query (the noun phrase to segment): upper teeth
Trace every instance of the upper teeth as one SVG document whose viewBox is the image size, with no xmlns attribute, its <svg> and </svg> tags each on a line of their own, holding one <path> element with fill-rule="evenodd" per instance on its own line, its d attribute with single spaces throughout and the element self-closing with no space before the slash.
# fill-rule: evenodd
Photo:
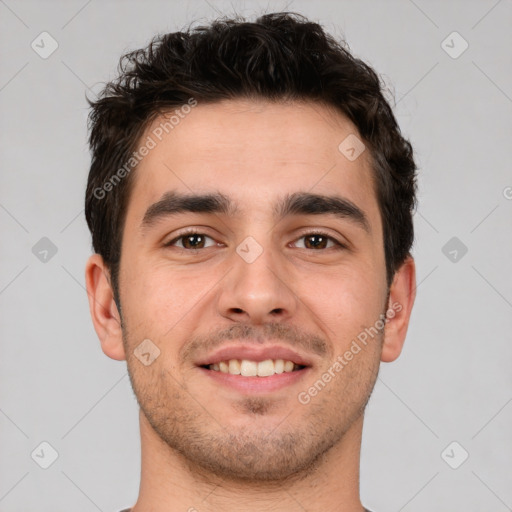
<svg viewBox="0 0 512 512">
<path fill-rule="evenodd" d="M 259 362 L 248 360 L 241 360 L 233 359 L 228 361 L 222 361 L 208 366 L 209 370 L 219 371 L 225 373 L 250 377 L 251 376 L 258 376 L 263 377 L 286 372 L 291 372 L 300 367 L 291 361 L 280 360 L 282 359 L 274 360 L 269 359 Z"/>
</svg>

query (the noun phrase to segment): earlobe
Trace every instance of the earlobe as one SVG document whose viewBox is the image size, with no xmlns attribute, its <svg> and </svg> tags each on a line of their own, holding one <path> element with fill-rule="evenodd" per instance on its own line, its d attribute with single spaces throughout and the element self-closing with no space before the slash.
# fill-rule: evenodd
<svg viewBox="0 0 512 512">
<path fill-rule="evenodd" d="M 122 337 L 122 332 L 119 313 L 114 298 L 113 292 L 109 278 L 109 271 L 104 262 L 102 257 L 98 254 L 93 254 L 87 261 L 85 273 L 86 287 L 88 296 L 90 312 L 94 327 L 99 339 L 104 353 L 111 358 L 117 360 L 126 360 Z"/>
<path fill-rule="evenodd" d="M 410 317 L 416 294 L 416 287 L 415 264 L 413 259 L 410 255 L 400 267 L 395 274 L 390 290 L 384 341 L 381 357 L 381 361 L 386 362 L 392 362 L 398 358 L 402 350 L 405 340 Z"/>
</svg>

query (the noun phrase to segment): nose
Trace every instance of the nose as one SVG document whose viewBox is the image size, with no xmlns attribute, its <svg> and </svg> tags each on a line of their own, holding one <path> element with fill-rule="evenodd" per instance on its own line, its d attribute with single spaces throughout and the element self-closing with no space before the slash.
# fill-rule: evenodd
<svg viewBox="0 0 512 512">
<path fill-rule="evenodd" d="M 243 253 L 234 252 L 231 270 L 222 282 L 220 294 L 218 298 L 218 308 L 220 315 L 235 321 L 256 324 L 288 320 L 295 314 L 298 298 L 292 289 L 291 279 L 284 262 L 280 260 L 277 254 L 272 254 L 272 249 L 267 248 L 253 261 L 249 258 L 242 257 Z"/>
</svg>

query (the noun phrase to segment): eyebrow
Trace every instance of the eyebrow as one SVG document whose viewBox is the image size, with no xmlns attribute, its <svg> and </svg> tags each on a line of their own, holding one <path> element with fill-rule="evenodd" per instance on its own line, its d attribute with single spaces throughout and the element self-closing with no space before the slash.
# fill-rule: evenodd
<svg viewBox="0 0 512 512">
<path fill-rule="evenodd" d="M 164 218 L 178 214 L 187 213 L 225 214 L 229 216 L 234 216 L 240 213 L 228 197 L 218 192 L 206 194 L 181 194 L 174 191 L 164 193 L 159 201 L 151 205 L 146 211 L 140 228 L 149 229 L 158 221 Z"/>
<path fill-rule="evenodd" d="M 273 214 L 277 221 L 287 216 L 294 215 L 333 215 L 340 219 L 350 221 L 368 233 L 371 232 L 369 221 L 362 209 L 346 198 L 336 195 L 325 195 L 302 192 L 297 192 L 292 194 L 288 194 L 274 205 Z M 160 199 L 146 210 L 141 225 L 141 229 L 148 230 L 160 220 L 167 217 L 184 213 L 224 214 L 228 216 L 235 216 L 240 214 L 239 208 L 225 195 L 219 192 L 204 194 L 182 194 L 175 191 L 165 192 Z"/>
<path fill-rule="evenodd" d="M 371 233 L 370 224 L 366 215 L 362 209 L 348 199 L 337 195 L 324 195 L 298 192 L 300 193 L 287 194 L 274 208 L 274 214 L 279 220 L 290 215 L 323 215 L 330 214 L 342 220 L 349 220 L 368 233 Z"/>
</svg>

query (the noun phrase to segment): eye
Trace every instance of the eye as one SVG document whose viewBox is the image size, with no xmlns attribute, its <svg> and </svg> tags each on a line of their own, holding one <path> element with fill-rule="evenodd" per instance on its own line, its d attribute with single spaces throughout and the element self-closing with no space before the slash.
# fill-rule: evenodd
<svg viewBox="0 0 512 512">
<path fill-rule="evenodd" d="M 194 230 L 181 234 L 165 244 L 165 247 L 175 246 L 181 249 L 190 250 L 194 250 L 203 249 L 214 246 L 219 244 L 213 238 L 200 232 Z M 346 246 L 330 236 L 321 232 L 310 232 L 303 235 L 296 240 L 304 240 L 301 248 L 300 244 L 298 248 L 318 250 L 333 248 L 343 249 Z M 207 240 L 211 241 L 210 245 L 207 245 Z"/>
<path fill-rule="evenodd" d="M 202 233 L 195 231 L 189 231 L 191 232 L 184 233 L 165 244 L 165 247 L 176 246 L 182 249 L 186 249 L 190 250 L 197 249 L 203 249 L 207 247 L 210 247 L 216 244 L 215 240 L 208 236 Z M 207 239 L 211 240 L 214 243 L 207 246 L 205 245 Z"/>
<path fill-rule="evenodd" d="M 304 233 L 298 240 L 305 240 L 302 247 L 298 248 L 313 249 L 325 249 L 335 247 L 340 249 L 345 247 L 345 246 L 332 237 L 324 233 L 318 232 Z M 329 242 L 331 244 L 329 247 Z"/>
</svg>

